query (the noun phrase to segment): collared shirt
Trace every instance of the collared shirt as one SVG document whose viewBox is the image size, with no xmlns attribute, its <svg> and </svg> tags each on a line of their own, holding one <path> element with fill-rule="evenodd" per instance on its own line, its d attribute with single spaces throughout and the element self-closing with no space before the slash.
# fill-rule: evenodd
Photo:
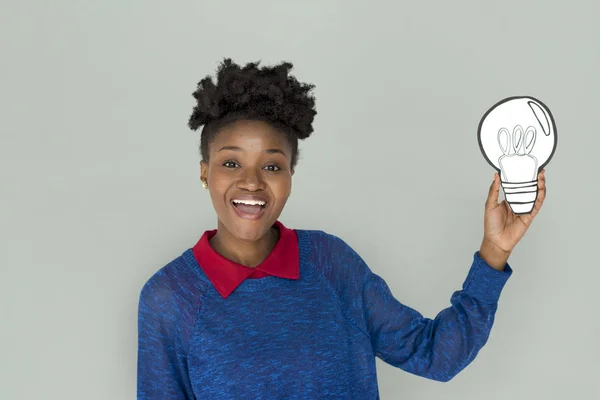
<svg viewBox="0 0 600 400">
<path fill-rule="evenodd" d="M 503 288 L 513 271 L 507 263 L 503 272 L 492 268 L 476 252 L 462 286 L 449 293 L 450 304 L 433 318 L 427 318 L 413 308 L 400 302 L 392 293 L 385 281 L 371 270 L 357 252 L 341 239 L 324 231 L 295 229 L 302 270 L 298 280 L 270 277 L 245 281 L 226 299 L 216 290 L 189 248 L 158 271 L 146 282 L 140 294 L 138 317 L 138 399 L 143 400 L 208 398 L 212 400 L 226 400 L 250 397 L 254 400 L 293 398 L 377 399 L 380 392 L 378 388 L 376 357 L 409 373 L 442 382 L 449 381 L 470 364 L 488 340 Z"/>
<path fill-rule="evenodd" d="M 209 241 L 217 232 L 217 230 L 207 230 L 192 249 L 193 254 L 201 268 L 222 297 L 226 298 L 246 279 L 256 279 L 271 276 L 289 279 L 299 279 L 299 251 L 296 231 L 287 228 L 277 220 L 274 225 L 280 232 L 279 238 L 274 248 L 264 261 L 256 267 L 248 267 L 237 263 L 222 256 L 213 249 Z"/>
</svg>

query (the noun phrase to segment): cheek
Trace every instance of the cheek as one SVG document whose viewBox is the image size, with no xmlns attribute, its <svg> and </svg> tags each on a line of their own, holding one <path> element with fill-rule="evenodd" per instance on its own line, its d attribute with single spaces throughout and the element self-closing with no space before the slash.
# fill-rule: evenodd
<svg viewBox="0 0 600 400">
<path fill-rule="evenodd" d="M 233 182 L 227 175 L 217 172 L 211 172 L 208 176 L 208 181 L 210 193 L 212 199 L 215 206 L 219 206 L 223 203 L 223 199 L 227 192 L 230 188 Z"/>
<path fill-rule="evenodd" d="M 270 187 L 275 197 L 280 200 L 287 198 L 289 195 L 291 190 L 291 186 L 292 182 L 290 177 L 281 177 L 276 180 L 270 183 Z"/>
</svg>

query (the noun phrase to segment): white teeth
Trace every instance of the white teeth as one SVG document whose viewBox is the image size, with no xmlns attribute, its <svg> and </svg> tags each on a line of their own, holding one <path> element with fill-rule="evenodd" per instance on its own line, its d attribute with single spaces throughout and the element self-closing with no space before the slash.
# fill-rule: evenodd
<svg viewBox="0 0 600 400">
<path fill-rule="evenodd" d="M 263 201 L 245 200 L 233 200 L 234 203 L 241 203 L 249 205 L 259 205 L 263 206 L 267 203 Z"/>
</svg>

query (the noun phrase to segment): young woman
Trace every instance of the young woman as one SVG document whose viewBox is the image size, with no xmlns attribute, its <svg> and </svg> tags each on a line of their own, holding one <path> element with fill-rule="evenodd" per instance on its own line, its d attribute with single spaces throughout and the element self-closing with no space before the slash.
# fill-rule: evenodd
<svg viewBox="0 0 600 400">
<path fill-rule="evenodd" d="M 539 194 L 533 214 L 516 216 L 504 201 L 498 205 L 499 179 L 496 173 L 490 187 L 484 213 L 484 236 L 461 289 L 451 296 L 451 305 L 431 320 L 397 300 L 381 277 L 373 273 L 357 253 L 340 238 L 319 230 L 296 230 L 286 227 L 278 219 L 291 192 L 292 179 L 298 158 L 298 141 L 310 136 L 316 110 L 311 85 L 300 83 L 290 74 L 290 62 L 267 68 L 253 62 L 241 67 L 227 58 L 219 67 L 216 84 L 209 76 L 201 81 L 193 95 L 198 100 L 188 124 L 194 131 L 202 126 L 200 180 L 210 194 L 218 220 L 217 229 L 206 231 L 195 244 L 154 274 L 142 288 L 139 304 L 138 399 L 378 399 L 375 357 L 410 373 L 438 381 L 448 381 L 470 364 L 489 337 L 501 292 L 512 272 L 507 259 L 539 211 L 545 197 L 544 171 L 538 176 Z"/>
</svg>

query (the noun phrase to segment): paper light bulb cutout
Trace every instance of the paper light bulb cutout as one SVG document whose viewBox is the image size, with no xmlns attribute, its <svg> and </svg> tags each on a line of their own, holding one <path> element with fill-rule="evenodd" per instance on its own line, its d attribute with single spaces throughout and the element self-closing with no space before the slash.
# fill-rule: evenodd
<svg viewBox="0 0 600 400">
<path fill-rule="evenodd" d="M 499 173 L 505 198 L 511 209 L 516 214 L 527 214 L 532 212 L 538 194 L 537 177 L 539 172 L 548 164 L 555 152 L 557 141 L 557 133 L 554 119 L 549 109 L 540 101 L 534 98 L 526 96 L 519 96 L 504 99 L 494 105 L 485 113 L 480 122 L 477 134 L 480 148 L 485 158 Z"/>
</svg>

